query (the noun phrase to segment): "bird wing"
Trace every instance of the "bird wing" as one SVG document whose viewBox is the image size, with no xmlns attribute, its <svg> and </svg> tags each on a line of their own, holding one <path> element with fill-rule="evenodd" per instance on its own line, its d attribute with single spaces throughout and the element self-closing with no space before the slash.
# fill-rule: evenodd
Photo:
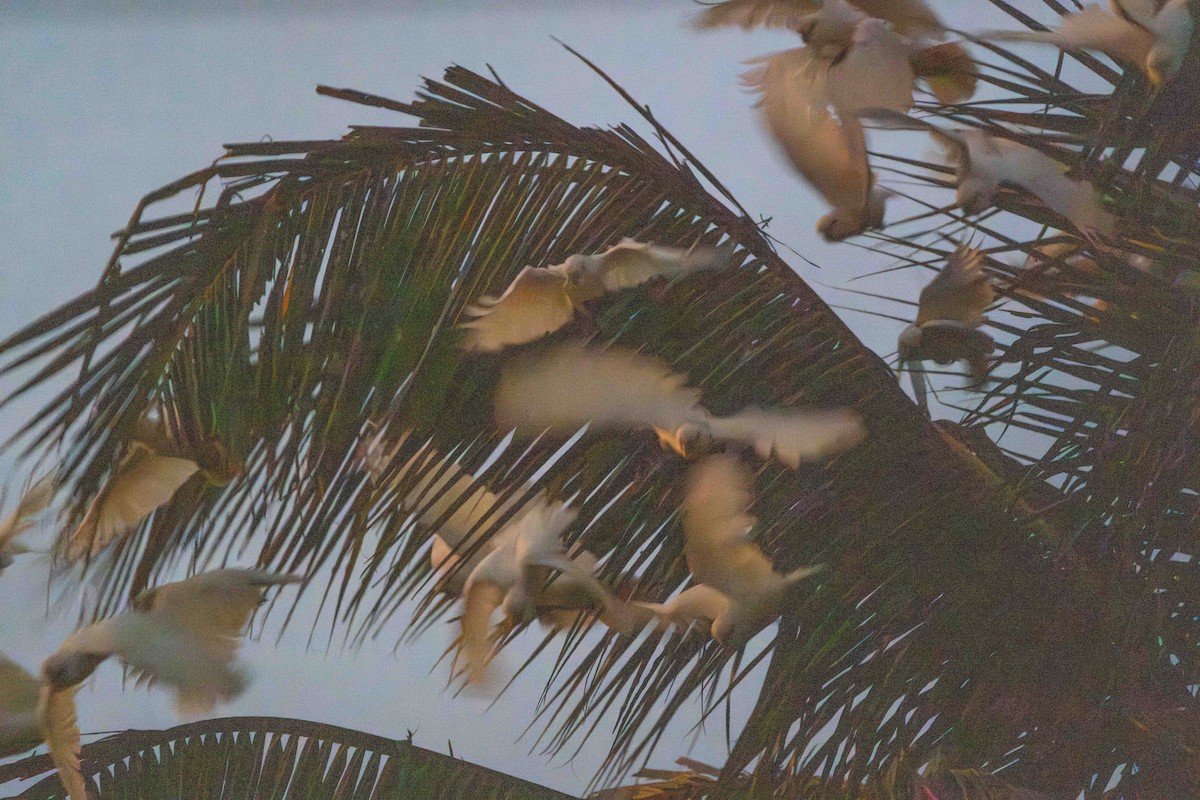
<svg viewBox="0 0 1200 800">
<path fill-rule="evenodd" d="M 876 123 L 882 127 L 898 130 L 925 130 L 945 149 L 948 161 L 958 167 L 960 176 L 971 169 L 971 153 L 967 139 L 962 136 L 960 132 L 945 129 L 922 118 L 912 117 L 887 108 L 870 108 L 859 111 L 858 115 L 861 119 Z"/>
<path fill-rule="evenodd" d="M 732 455 L 714 455 L 697 462 L 690 471 L 687 491 L 681 510 L 685 540 L 684 553 L 691 573 L 699 583 L 707 584 L 735 601 L 754 599 L 776 587 L 781 579 L 760 549 L 746 539 L 747 532 L 757 521 L 747 513 L 751 498 L 751 475 Z"/>
<path fill-rule="evenodd" d="M 526 266 L 517 276 L 501 296 L 481 298 L 477 304 L 466 307 L 465 313 L 475 318 L 459 326 L 467 330 L 465 348 L 471 351 L 496 352 L 507 346 L 528 343 L 561 328 L 573 318 L 575 311 L 572 301 L 566 290 L 566 282 L 562 273 L 556 270 Z"/>
<path fill-rule="evenodd" d="M 696 247 L 689 249 L 661 246 L 639 242 L 627 238 L 598 256 L 598 276 L 605 290 L 611 292 L 640 285 L 654 278 L 661 277 L 668 279 L 695 272 L 721 269 L 730 265 L 731 248 Z"/>
<path fill-rule="evenodd" d="M 720 418 L 711 418 L 709 423 L 714 437 L 718 439 L 744 442 L 752 445 L 759 456 L 765 459 L 774 455 L 783 463 L 795 469 L 803 462 L 822 460 L 853 446 L 863 439 L 866 433 L 861 416 L 848 408 L 826 411 L 804 410 L 768 410 L 749 408 L 732 416 Z"/>
<path fill-rule="evenodd" d="M 1177 53 L 1180 62 L 1189 49 L 1195 26 L 1195 20 L 1188 0 L 1170 0 L 1152 17 L 1147 26 L 1156 38 L 1160 48 L 1165 44 L 1172 52 Z"/>
<path fill-rule="evenodd" d="M 55 690 L 47 683 L 41 687 L 38 709 L 38 722 L 48 747 L 51 759 L 58 770 L 60 779 L 71 800 L 87 800 L 86 782 L 82 775 L 80 764 L 81 736 L 78 726 L 74 698 L 79 686 Z"/>
<path fill-rule="evenodd" d="M 728 0 L 712 6 L 697 17 L 696 24 L 702 28 L 707 28 L 736 25 L 744 29 L 759 27 L 796 27 L 804 17 L 820 10 L 822 4 L 816 0 Z M 944 27 L 937 15 L 921 0 L 854 0 L 853 4 L 866 14 L 888 21 L 902 34 L 917 33 L 934 36 L 940 35 Z"/>
<path fill-rule="evenodd" d="M 674 621 L 681 622 L 707 621 L 711 622 L 721 616 L 728 610 L 730 603 L 729 598 L 716 589 L 706 584 L 701 583 L 691 586 L 665 604 L 667 613 Z"/>
<path fill-rule="evenodd" d="M 945 266 L 920 292 L 919 309 L 916 324 L 921 325 L 932 320 L 950 320 L 973 326 L 980 324 L 984 311 L 995 300 L 996 294 L 983 268 L 985 260 L 979 248 L 959 247 L 947 260 Z"/>
<path fill-rule="evenodd" d="M 539 358 L 522 362 L 506 368 L 499 379 L 494 399 L 494 414 L 500 427 L 537 431 L 548 428 L 563 432 L 573 432 L 589 422 L 597 427 L 622 429 L 657 427 L 673 429 L 698 414 L 700 391 L 685 386 L 686 377 L 674 372 L 661 359 L 624 349 L 594 350 L 575 345 L 566 345 L 547 351 Z"/>
<path fill-rule="evenodd" d="M 519 499 L 519 495 L 513 494 L 504 502 L 483 484 L 470 476 L 456 463 L 431 451 L 419 453 L 410 461 L 410 465 L 419 467 L 425 471 L 402 501 L 402 507 L 416 513 L 419 525 L 431 526 L 441 520 L 436 531 L 448 545 L 462 550 L 471 546 L 488 529 L 481 524 L 486 517 L 495 519 Z"/>
<path fill-rule="evenodd" d="M 45 476 L 28 488 L 21 497 L 12 513 L 0 525 L 0 551 L 20 534 L 32 526 L 31 518 L 39 514 L 49 506 L 57 489 L 56 476 L 52 473 Z"/>
<path fill-rule="evenodd" d="M 1117 59 L 1142 67 L 1154 43 L 1154 37 L 1145 26 L 1126 15 L 1117 15 L 1099 5 L 1088 5 L 1075 12 L 1063 14 L 1059 28 L 1048 31 L 991 31 L 980 34 L 981 38 L 1005 41 L 1026 41 L 1050 44 L 1065 50 L 1096 50 Z"/>
<path fill-rule="evenodd" d="M 738 26 L 745 30 L 761 27 L 784 27 L 795 28 L 804 16 L 820 11 L 822 3 L 818 0 L 725 0 L 725 2 L 714 4 L 695 17 L 695 24 L 701 28 L 709 28 L 731 26 Z"/>
<path fill-rule="evenodd" d="M 910 41 L 894 32 L 888 24 L 881 19 L 867 18 L 855 26 L 851 45 L 840 58 L 833 61 L 827 69 L 826 90 L 829 100 L 843 120 L 857 115 L 859 111 L 870 108 L 887 108 L 902 114 L 912 108 L 915 77 L 912 66 L 913 45 Z"/>
<path fill-rule="evenodd" d="M 130 443 L 128 451 L 109 480 L 92 502 L 78 528 L 72 533 L 67 546 L 66 557 L 72 561 L 98 553 L 114 540 L 135 529 L 141 521 L 170 500 L 182 485 L 200 469 L 193 460 L 158 454 L 142 443 L 136 441 Z"/>
<path fill-rule="evenodd" d="M 491 581 L 476 579 L 474 573 L 467 583 L 461 626 L 463 652 L 467 662 L 467 683 L 474 684 L 482 682 L 486 676 L 486 669 L 492 655 L 491 630 L 491 618 L 493 613 L 502 603 L 506 591 Z"/>
<path fill-rule="evenodd" d="M 809 48 L 797 48 L 770 56 L 743 76 L 743 82 L 760 93 L 758 105 L 770 132 L 797 172 L 835 208 L 862 208 L 866 204 L 871 180 L 861 128 L 841 125 L 827 109 L 830 60 L 817 57 Z"/>
<path fill-rule="evenodd" d="M 253 613 L 262 602 L 265 590 L 271 586 L 298 582 L 302 580 L 299 576 L 273 573 L 265 570 L 231 568 L 208 571 L 178 582 L 168 584 L 148 590 L 134 600 L 134 607 L 140 612 L 180 631 L 213 655 L 227 662 L 232 660 L 238 645 L 238 639 Z"/>
<path fill-rule="evenodd" d="M 1038 197 L 1047 207 L 1066 218 L 1086 237 L 1090 238 L 1096 234 L 1111 239 L 1116 235 L 1117 219 L 1104 209 L 1097 191 L 1089 181 L 1068 177 L 1062 164 L 1044 153 L 1022 144 L 998 138 L 996 142 L 1004 156 L 999 174 L 1000 179 L 1021 187 Z"/>
</svg>

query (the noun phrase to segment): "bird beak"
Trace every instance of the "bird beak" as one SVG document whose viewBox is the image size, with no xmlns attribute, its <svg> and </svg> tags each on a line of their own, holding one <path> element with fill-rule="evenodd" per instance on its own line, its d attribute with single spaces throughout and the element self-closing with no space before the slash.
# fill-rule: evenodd
<svg viewBox="0 0 1200 800">
<path fill-rule="evenodd" d="M 659 427 L 655 427 L 654 429 L 659 441 L 660 445 L 664 450 L 669 449 L 674 451 L 684 458 L 687 458 L 686 450 L 679 435 L 678 430 L 674 431 L 668 431 Z"/>
</svg>

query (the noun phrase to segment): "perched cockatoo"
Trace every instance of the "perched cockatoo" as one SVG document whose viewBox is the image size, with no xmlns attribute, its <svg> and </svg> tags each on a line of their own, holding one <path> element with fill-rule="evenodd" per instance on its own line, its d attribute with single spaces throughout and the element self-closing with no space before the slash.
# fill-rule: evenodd
<svg viewBox="0 0 1200 800">
<path fill-rule="evenodd" d="M 1194 24 L 1188 0 L 1109 0 L 1107 9 L 1098 5 L 1087 5 L 1078 11 L 1064 14 L 1059 29 L 1047 31 L 991 31 L 981 34 L 980 38 L 1013 41 L 1028 41 L 1050 44 L 1065 50 L 1096 50 L 1122 62 L 1133 65 L 1147 75 L 1154 86 L 1160 87 L 1175 77 L 1181 67 L 1190 45 Z"/>
<path fill-rule="evenodd" d="M 144 417 L 137 422 L 114 471 L 92 501 L 82 521 L 66 542 L 65 553 L 68 562 L 95 556 L 114 541 L 128 535 L 149 515 L 169 502 L 180 488 L 199 472 L 212 485 L 224 485 L 242 468 L 219 441 L 211 440 L 198 447 L 188 447 L 178 442 L 163 422 Z"/>
<path fill-rule="evenodd" d="M 697 24 L 703 28 L 737 25 L 744 29 L 759 27 L 786 27 L 798 31 L 812 14 L 819 12 L 830 3 L 819 0 L 727 0 L 708 8 L 697 17 Z M 854 0 L 853 5 L 864 14 L 887 21 L 901 34 L 937 38 L 943 34 L 945 27 L 935 12 L 922 0 Z"/>
<path fill-rule="evenodd" d="M 749 408 L 728 417 L 715 417 L 700 403 L 701 391 L 686 386 L 686 376 L 674 372 L 658 358 L 623 349 L 594 350 L 575 345 L 562 345 L 531 360 L 509 366 L 501 375 L 493 401 L 496 420 L 501 427 L 537 432 L 547 428 L 570 434 L 587 424 L 600 429 L 656 429 L 662 443 L 683 455 L 708 449 L 715 440 L 748 445 L 763 459 L 773 456 L 794 469 L 802 462 L 826 459 L 858 443 L 866 435 L 862 420 L 856 412 L 845 408 L 827 411 Z"/>
<path fill-rule="evenodd" d="M 968 361 L 974 385 L 981 382 L 987 370 L 987 359 L 996 347 L 992 338 L 977 328 L 984 322 L 984 312 L 997 295 L 984 269 L 984 257 L 979 249 L 961 246 L 948 258 L 944 267 L 920 292 L 917 320 L 900 333 L 898 345 L 901 367 L 908 365 L 917 401 L 925 408 L 924 376 L 914 367 L 916 361 L 931 360 L 941 364 L 949 364 L 961 359 Z"/>
<path fill-rule="evenodd" d="M 1062 163 L 1031 147 L 975 129 L 948 130 L 923 119 L 918 119 L 880 108 L 864 112 L 864 117 L 894 128 L 927 130 L 946 150 L 947 157 L 956 170 L 958 205 L 970 214 L 979 213 L 993 205 L 1001 186 L 1017 187 L 1035 196 L 1051 210 L 1069 220 L 1084 237 L 1090 240 L 1115 238 L 1118 220 L 1104 209 L 1100 195 L 1088 180 L 1069 178 Z"/>
<path fill-rule="evenodd" d="M 30 750 L 43 741 L 36 715 L 40 684 L 36 678 L 20 666 L 0 655 L 0 759 Z"/>
<path fill-rule="evenodd" d="M 806 567 L 784 574 L 777 572 L 758 546 L 746 538 L 756 521 L 749 513 L 752 479 L 748 471 L 734 456 L 722 454 L 709 456 L 697 462 L 690 470 L 687 493 L 680 509 L 685 540 L 684 553 L 690 572 L 698 584 L 709 587 L 725 597 L 727 603 L 722 610 L 720 600 L 710 592 L 699 598 L 692 596 L 701 615 L 716 614 L 711 626 L 712 637 L 723 646 L 740 647 L 781 614 L 788 592 L 797 582 L 819 571 L 821 567 Z"/>
<path fill-rule="evenodd" d="M 463 652 L 467 660 L 467 683 L 479 683 L 485 678 L 487 665 L 491 657 L 491 616 L 500 607 L 510 619 L 521 623 L 536 618 L 538 602 L 552 573 L 559 572 L 572 587 L 570 591 L 585 595 L 596 605 L 603 607 L 612 621 L 611 626 L 625 632 L 629 630 L 628 616 L 614 597 L 592 574 L 590 569 L 568 556 L 561 536 L 574 520 L 578 512 L 563 504 L 541 496 L 530 501 L 491 540 L 492 546 L 467 576 L 463 590 L 465 602 L 461 623 Z"/>
<path fill-rule="evenodd" d="M 134 600 L 132 610 L 82 628 L 63 641 L 58 650 L 44 661 L 37 718 L 53 761 L 72 800 L 86 800 L 85 783 L 79 768 L 80 734 L 76 721 L 74 697 L 80 686 L 102 662 L 115 655 L 138 676 L 138 684 L 165 684 L 174 688 L 180 713 L 205 713 L 219 701 L 234 699 L 244 688 L 246 678 L 234 665 L 239 637 L 268 587 L 301 581 L 299 576 L 277 574 L 257 569 L 219 569 L 145 591 Z"/>
<path fill-rule="evenodd" d="M 644 621 L 655 620 L 660 631 L 665 630 L 673 625 L 688 629 L 697 624 L 703 625 L 706 630 L 710 630 L 714 621 L 725 616 L 730 606 L 730 598 L 707 584 L 695 584 L 662 603 L 637 602 L 634 606 L 648 613 Z"/>
<path fill-rule="evenodd" d="M 466 349 L 474 351 L 495 352 L 507 346 L 531 342 L 566 325 L 583 305 L 608 293 L 641 285 L 655 278 L 671 279 L 698 272 L 723 269 L 731 265 L 731 246 L 683 249 L 642 243 L 627 238 L 599 254 L 573 254 L 562 263 L 545 268 L 525 267 L 500 297 L 484 297 L 464 311 L 475 319 L 460 325 L 467 330 Z"/>
<path fill-rule="evenodd" d="M 18 537 L 33 526 L 33 518 L 40 514 L 49 507 L 57 488 L 54 474 L 50 474 L 42 478 L 27 489 L 18 502 L 12 513 L 0 523 L 0 573 L 12 564 L 13 556 L 29 551 L 18 541 Z"/>
</svg>

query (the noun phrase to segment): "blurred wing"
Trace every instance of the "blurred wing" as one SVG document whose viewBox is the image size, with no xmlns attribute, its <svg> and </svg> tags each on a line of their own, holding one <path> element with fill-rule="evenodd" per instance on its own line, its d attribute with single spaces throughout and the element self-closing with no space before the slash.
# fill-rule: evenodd
<svg viewBox="0 0 1200 800">
<path fill-rule="evenodd" d="M 573 318 L 575 311 L 562 274 L 553 270 L 526 266 L 499 298 L 482 298 L 477 305 L 466 307 L 465 313 L 475 318 L 459 326 L 467 330 L 465 348 L 471 351 L 494 352 L 508 346 L 531 342 L 561 328 Z"/>
<path fill-rule="evenodd" d="M 906 35 L 917 34 L 938 38 L 944 30 L 944 25 L 936 13 L 922 0 L 853 0 L 853 4 L 866 14 L 890 22 L 898 33 Z"/>
<path fill-rule="evenodd" d="M 733 599 L 752 597 L 760 593 L 760 588 L 778 581 L 770 563 L 756 545 L 747 541 L 746 534 L 756 521 L 747 512 L 751 498 L 751 477 L 745 468 L 731 455 L 714 455 L 697 462 L 690 470 L 687 493 L 681 508 L 683 528 L 685 537 L 684 552 L 691 573 L 699 583 L 707 584 Z"/>
<path fill-rule="evenodd" d="M 132 442 L 115 473 L 92 502 L 82 522 L 71 536 L 67 549 L 67 559 L 73 561 L 99 552 L 115 539 L 135 529 L 141 521 L 170 500 L 181 486 L 200 469 L 192 460 L 160 455 L 139 442 Z"/>
<path fill-rule="evenodd" d="M 1005 153 L 1003 179 L 1024 188 L 1036 196 L 1049 208 L 1068 219 L 1086 237 L 1090 238 L 1097 234 L 1110 239 L 1116 234 L 1117 220 L 1105 210 L 1098 193 L 1089 181 L 1067 177 L 1063 164 L 1036 150 L 1017 143 L 1003 141 L 1002 145 Z"/>
<path fill-rule="evenodd" d="M 402 501 L 403 508 L 416 513 L 419 525 L 432 526 L 441 520 L 436 532 L 446 543 L 461 550 L 471 546 L 478 537 L 487 530 L 487 525 L 482 523 L 485 517 L 496 518 L 519 499 L 519 495 L 511 495 L 502 505 L 498 496 L 468 474 L 456 463 L 431 450 L 418 453 L 405 467 L 405 471 L 419 464 L 424 473 Z"/>
<path fill-rule="evenodd" d="M 714 4 L 695 18 L 695 24 L 701 28 L 709 28 L 729 26 L 737 26 L 747 30 L 759 27 L 787 27 L 794 28 L 802 18 L 821 9 L 821 0 L 727 0 L 718 4 Z"/>
<path fill-rule="evenodd" d="M 943 268 L 920 293 L 919 309 L 916 324 L 920 325 L 933 320 L 949 320 L 972 326 L 980 324 L 984 311 L 995 300 L 996 294 L 983 268 L 985 260 L 981 251 L 977 248 L 959 247 L 948 259 Z"/>
<path fill-rule="evenodd" d="M 32 526 L 31 518 L 41 513 L 50 505 L 57 487 L 55 474 L 51 473 L 32 485 L 22 496 L 12 514 L 0 524 L 0 549 L 2 549 L 18 535 Z"/>
<path fill-rule="evenodd" d="M 1050 44 L 1065 50 L 1095 50 L 1120 60 L 1142 67 L 1154 43 L 1154 37 L 1144 27 L 1126 20 L 1097 5 L 1088 5 L 1076 12 L 1064 14 L 1059 29 L 1048 31 L 994 31 L 981 34 L 981 38 L 1005 41 L 1026 41 Z"/>
<path fill-rule="evenodd" d="M 846 409 L 827 411 L 769 410 L 749 408 L 733 416 L 709 419 L 714 438 L 750 443 L 761 458 L 769 458 L 773 455 L 783 463 L 794 469 L 801 463 L 825 459 L 853 446 L 865 437 L 866 431 L 859 413 Z"/>
<path fill-rule="evenodd" d="M 481 683 L 486 678 L 486 670 L 492 654 L 491 631 L 491 618 L 494 611 L 501 605 L 505 592 L 501 587 L 487 581 L 471 580 L 467 588 L 461 622 L 463 652 L 467 661 L 467 682 L 471 684 Z"/>
<path fill-rule="evenodd" d="M 855 27 L 852 44 L 840 59 L 835 60 L 827 69 L 827 90 L 828 98 L 842 119 L 854 116 L 861 110 L 873 108 L 885 108 L 903 114 L 912 107 L 915 78 L 912 66 L 912 43 L 891 30 L 885 22 L 879 19 L 866 19 Z"/>
<path fill-rule="evenodd" d="M 711 586 L 701 583 L 688 588 L 668 603 L 676 619 L 686 621 L 714 621 L 728 610 L 730 602 L 728 597 Z"/>
<path fill-rule="evenodd" d="M 152 687 L 161 683 L 175 689 L 177 709 L 181 714 L 207 714 L 217 703 L 235 699 L 245 689 L 245 678 L 232 667 L 235 644 L 231 639 L 229 647 L 224 646 L 223 640 L 211 646 L 216 641 L 194 633 L 157 614 L 132 612 L 105 620 L 113 639 L 115 653 L 135 675 L 137 684 Z"/>
<path fill-rule="evenodd" d="M 797 171 L 835 208 L 862 208 L 866 203 L 871 179 L 861 132 L 856 126 L 846 130 L 827 110 L 827 83 L 830 61 L 816 57 L 808 48 L 799 48 L 769 56 L 764 64 L 746 73 L 742 80 L 760 93 L 759 107 L 769 131 Z"/>
<path fill-rule="evenodd" d="M 1158 40 L 1160 48 L 1164 45 L 1178 55 L 1180 63 L 1189 49 L 1195 26 L 1195 21 L 1188 0 L 1170 0 L 1146 25 Z"/>
<path fill-rule="evenodd" d="M 79 686 L 54 691 L 48 683 L 41 687 L 41 695 L 38 707 L 38 721 L 48 746 L 51 759 L 58 771 L 60 779 L 71 800 L 87 800 L 88 796 L 80 767 L 81 736 L 77 723 L 74 698 Z"/>
<path fill-rule="evenodd" d="M 231 660 L 237 648 L 237 639 L 262 601 L 265 590 L 270 586 L 299 582 L 300 576 L 273 573 L 265 570 L 231 568 L 205 572 L 182 581 L 161 586 L 143 593 L 134 603 L 141 616 L 151 617 L 161 624 L 174 627 L 214 655 L 227 661 Z"/>
<path fill-rule="evenodd" d="M 563 432 L 573 432 L 587 423 L 603 428 L 675 428 L 696 414 L 699 407 L 699 391 L 685 386 L 686 377 L 670 370 L 666 363 L 657 358 L 622 349 L 595 350 L 569 345 L 549 350 L 539 358 L 511 366 L 502 373 L 494 396 L 494 414 L 500 427 L 537 431 L 548 428 Z"/>
<path fill-rule="evenodd" d="M 690 249 L 658 246 L 627 239 L 599 255 L 599 278 L 605 290 L 611 292 L 640 285 L 654 278 L 661 277 L 669 279 L 696 272 L 721 269 L 729 266 L 731 253 L 729 248 L 698 247 Z"/>
</svg>

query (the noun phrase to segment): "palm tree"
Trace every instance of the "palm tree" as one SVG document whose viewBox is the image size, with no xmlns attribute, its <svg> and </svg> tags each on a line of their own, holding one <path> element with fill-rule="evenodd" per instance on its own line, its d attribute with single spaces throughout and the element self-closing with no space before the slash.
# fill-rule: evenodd
<svg viewBox="0 0 1200 800">
<path fill-rule="evenodd" d="M 241 800 L 258 797 L 309 799 L 327 797 L 381 800 L 388 798 L 415 797 L 448 800 L 475 798 L 537 800 L 571 800 L 570 796 L 445 755 L 414 746 L 412 741 L 399 741 L 321 723 L 265 717 L 233 717 L 190 723 L 162 731 L 132 730 L 110 736 L 83 747 L 83 773 L 102 800 L 122 798 L 184 799 L 202 797 Z M 53 768 L 48 756 L 42 754 L 0 768 L 0 785 L 12 780 L 37 778 Z M 18 796 L 23 800 L 46 800 L 61 797 L 61 786 L 55 773 L 36 781 Z"/>
<path fill-rule="evenodd" d="M 1179 79 L 1153 96 L 1141 76 L 1081 53 L 1063 57 L 1054 71 L 984 42 L 979 69 L 988 100 L 921 110 L 1031 145 L 1094 181 L 1124 225 L 1127 249 L 1154 261 L 1145 272 L 1099 247 L 1088 273 L 1060 258 L 1058 280 L 1005 262 L 1049 241 L 1048 227 L 1070 227 L 1020 191 L 1001 192 L 995 211 L 969 219 L 947 202 L 948 170 L 908 155 L 877 153 L 876 167 L 917 182 L 905 220 L 859 241 L 905 267 L 938 264 L 969 227 L 1008 299 L 991 323 L 1002 351 L 986 392 L 965 396 L 960 422 L 931 422 L 902 391 L 892 372 L 782 260 L 763 231 L 712 174 L 635 102 L 651 134 L 573 126 L 495 81 L 455 66 L 408 103 L 322 86 L 321 93 L 414 116 L 419 127 L 355 127 L 343 140 L 233 144 L 219 162 L 150 194 L 137 206 L 97 287 L 0 342 L 2 371 L 37 367 L 20 389 L 71 380 L 22 431 L 31 451 L 61 440 L 76 520 L 111 469 L 114 455 L 148 407 L 165 408 L 189 440 L 219 439 L 245 468 L 222 488 L 198 479 L 109 556 L 90 565 L 104 588 L 96 613 L 105 615 L 185 557 L 198 567 L 253 543 L 263 566 L 322 575 L 335 624 L 360 637 L 387 630 L 398 603 L 423 592 L 426 534 L 394 500 L 454 459 L 503 492 L 583 492 L 586 547 L 609 554 L 604 576 L 633 576 L 636 595 L 661 600 L 687 579 L 676 516 L 682 467 L 645 435 L 588 435 L 566 448 L 561 437 L 509 443 L 488 416 L 500 357 L 463 357 L 455 324 L 465 304 L 503 288 L 525 264 L 546 264 L 632 236 L 666 245 L 733 243 L 739 268 L 701 281 L 615 295 L 551 340 L 580 335 L 654 352 L 688 375 L 716 413 L 756 405 L 855 406 L 868 421 L 869 439 L 832 463 L 792 471 L 765 465 L 756 476 L 758 539 L 781 570 L 821 561 L 831 566 L 763 648 L 735 655 L 695 636 L 565 638 L 537 718 L 547 750 L 568 750 L 592 734 L 602 717 L 616 720 L 606 778 L 645 762 L 683 702 L 699 695 L 715 712 L 756 665 L 767 664 L 750 723 L 738 733 L 718 786 L 787 791 L 801 797 L 904 796 L 931 759 L 953 775 L 1000 773 L 974 796 L 1101 797 L 1179 797 L 1200 792 L 1194 747 L 1198 576 L 1193 558 L 1197 497 L 1195 388 L 1200 380 L 1191 271 L 1200 236 L 1192 139 L 1200 105 L 1195 47 Z M 427 440 L 448 457 L 376 484 L 362 468 L 362 447 L 379 427 L 413 430 L 391 463 L 401 465 Z M 991 1 L 1025 24 L 1043 4 Z M 1009 430 L 1028 433 L 1018 449 L 996 444 Z M 207 190 L 193 210 L 177 201 L 197 186 Z"/>
</svg>

